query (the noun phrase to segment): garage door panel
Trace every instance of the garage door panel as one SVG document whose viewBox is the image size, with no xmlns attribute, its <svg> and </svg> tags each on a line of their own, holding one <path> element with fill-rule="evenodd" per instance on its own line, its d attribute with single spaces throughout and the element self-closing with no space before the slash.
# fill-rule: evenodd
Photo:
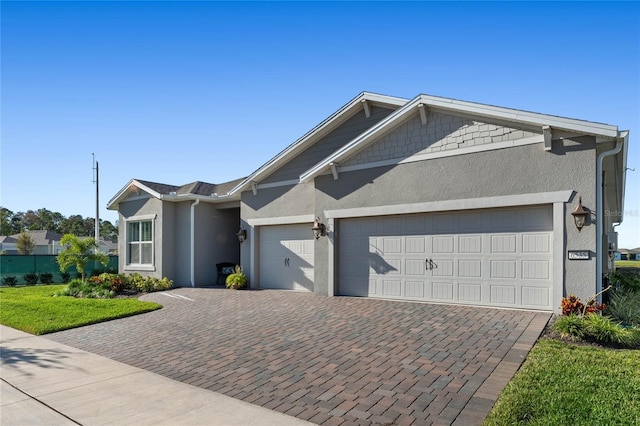
<svg viewBox="0 0 640 426">
<path fill-rule="evenodd" d="M 408 276 L 424 276 L 426 272 L 426 264 L 425 259 L 405 259 L 405 269 L 404 274 Z"/>
<path fill-rule="evenodd" d="M 416 299 L 424 299 L 427 295 L 426 290 L 427 284 L 423 281 L 411 281 L 407 280 L 404 284 L 404 293 L 406 297 Z"/>
<path fill-rule="evenodd" d="M 454 240 L 453 236 L 433 236 L 432 239 L 432 253 L 454 253 Z"/>
<path fill-rule="evenodd" d="M 482 253 L 482 235 L 466 235 L 464 236 L 458 236 L 458 253 Z"/>
<path fill-rule="evenodd" d="M 496 305 L 510 305 L 512 306 L 516 304 L 516 285 L 498 285 L 494 284 L 490 286 L 490 300 L 491 304 Z"/>
<path fill-rule="evenodd" d="M 522 253 L 549 253 L 550 249 L 550 239 L 548 234 L 522 234 Z"/>
<path fill-rule="evenodd" d="M 522 279 L 527 279 L 548 280 L 550 277 L 550 265 L 548 260 L 522 260 Z"/>
<path fill-rule="evenodd" d="M 551 297 L 551 293 L 548 288 L 538 287 L 522 286 L 522 304 L 526 306 L 537 307 L 547 307 L 550 303 Z"/>
<path fill-rule="evenodd" d="M 463 302 L 481 303 L 482 299 L 482 285 L 479 283 L 458 283 L 458 299 Z"/>
<path fill-rule="evenodd" d="M 482 261 L 478 259 L 459 259 L 458 262 L 458 276 L 463 277 L 482 277 Z"/>
<path fill-rule="evenodd" d="M 453 293 L 454 287 L 453 283 L 445 282 L 438 282 L 434 281 L 432 285 L 433 291 L 433 299 L 443 301 L 454 301 Z"/>
<path fill-rule="evenodd" d="M 445 259 L 436 258 L 432 259 L 433 269 L 430 269 L 430 271 L 434 277 L 450 277 L 454 276 L 454 261 L 451 259 Z"/>
<path fill-rule="evenodd" d="M 491 253 L 516 253 L 516 234 L 506 234 L 504 235 L 491 235 Z"/>
<path fill-rule="evenodd" d="M 516 260 L 491 260 L 490 263 L 491 266 L 490 275 L 491 278 L 509 278 L 511 279 L 516 278 Z"/>
</svg>

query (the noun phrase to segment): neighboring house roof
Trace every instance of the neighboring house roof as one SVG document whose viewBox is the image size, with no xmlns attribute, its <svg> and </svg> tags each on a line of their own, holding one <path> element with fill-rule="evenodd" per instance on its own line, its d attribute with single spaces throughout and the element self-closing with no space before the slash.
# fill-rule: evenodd
<svg viewBox="0 0 640 426">
<path fill-rule="evenodd" d="M 0 236 L 0 243 L 16 243 L 17 241 L 17 239 L 11 236 Z"/>
<path fill-rule="evenodd" d="M 617 251 L 621 253 L 632 254 L 640 254 L 640 247 L 633 249 L 629 249 L 621 248 L 617 250 Z"/>
<path fill-rule="evenodd" d="M 548 126 L 556 130 L 562 130 L 603 137 L 609 141 L 615 138 L 625 138 L 624 132 L 619 132 L 617 126 L 525 111 L 426 95 L 422 94 L 417 96 L 399 109 L 334 153 L 304 173 L 300 177 L 300 182 L 306 182 L 329 170 L 332 164 L 339 163 L 360 151 L 386 133 L 390 128 L 400 124 L 415 114 L 422 108 L 421 114 L 425 113 L 424 109 L 432 109 L 452 113 L 464 114 L 541 127 Z"/>
<path fill-rule="evenodd" d="M 117 209 L 117 205 L 133 194 L 137 194 L 141 190 L 156 198 L 172 202 L 182 201 L 199 198 L 204 201 L 213 202 L 220 201 L 219 197 L 225 196 L 224 201 L 231 200 L 225 195 L 235 186 L 245 178 L 241 178 L 219 184 L 215 184 L 198 181 L 193 182 L 180 186 L 135 179 L 130 180 L 108 203 L 107 208 L 113 210 Z"/>
<path fill-rule="evenodd" d="M 44 230 L 36 230 L 32 231 L 25 231 L 34 241 L 37 246 L 49 245 L 55 242 L 59 242 L 62 238 L 62 234 L 56 232 Z M 17 240 L 20 234 L 15 234 L 10 237 Z"/>
</svg>

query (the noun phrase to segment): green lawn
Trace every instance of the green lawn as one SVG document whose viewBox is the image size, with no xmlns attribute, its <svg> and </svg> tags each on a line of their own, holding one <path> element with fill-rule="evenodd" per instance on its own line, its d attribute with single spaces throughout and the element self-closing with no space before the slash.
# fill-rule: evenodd
<svg viewBox="0 0 640 426">
<path fill-rule="evenodd" d="M 65 296 L 53 297 L 54 293 L 62 289 L 65 285 L 45 285 L 29 287 L 0 288 L 0 324 L 24 331 L 32 334 L 39 335 L 129 316 L 151 311 L 161 308 L 160 304 L 140 301 L 136 299 L 81 299 Z"/>
<path fill-rule="evenodd" d="M 569 345 L 555 340 L 540 339 L 534 347 L 522 367 L 503 391 L 492 411 L 483 425 L 640 425 L 640 350 L 617 350 L 586 346 Z"/>
<path fill-rule="evenodd" d="M 640 260 L 616 260 L 614 265 L 618 268 L 639 268 L 640 270 Z"/>
</svg>

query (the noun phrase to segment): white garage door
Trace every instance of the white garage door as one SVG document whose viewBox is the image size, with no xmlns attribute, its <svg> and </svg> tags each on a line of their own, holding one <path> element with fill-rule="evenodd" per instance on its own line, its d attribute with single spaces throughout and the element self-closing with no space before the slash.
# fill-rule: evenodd
<svg viewBox="0 0 640 426">
<path fill-rule="evenodd" d="M 290 225 L 264 226 L 260 228 L 260 287 L 274 289 L 306 290 L 313 291 L 313 285 L 314 241 L 312 237 L 311 224 L 304 224 L 300 225 Z"/>
<path fill-rule="evenodd" d="M 528 208 L 483 210 L 351 219 L 339 221 L 339 238 L 338 293 L 343 295 L 362 296 L 493 306 L 552 310 L 552 208 L 545 206 Z"/>
</svg>

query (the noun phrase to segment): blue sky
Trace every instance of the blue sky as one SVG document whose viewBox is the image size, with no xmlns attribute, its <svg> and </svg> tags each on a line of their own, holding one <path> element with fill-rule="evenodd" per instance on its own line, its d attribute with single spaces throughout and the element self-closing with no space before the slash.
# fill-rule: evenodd
<svg viewBox="0 0 640 426">
<path fill-rule="evenodd" d="M 132 177 L 177 185 L 199 180 L 218 183 L 246 176 L 360 92 L 367 91 L 410 98 L 422 93 L 612 124 L 631 131 L 628 166 L 637 170 L 628 174 L 624 224 L 618 228 L 621 247 L 640 247 L 640 2 L 501 3 L 371 2 L 340 3 L 206 2 L 1 2 L 1 204 L 14 212 L 40 208 L 94 217 L 95 205 L 91 153 L 95 153 L 100 165 L 101 218 L 114 222 L 118 216 L 104 206 Z"/>
</svg>

